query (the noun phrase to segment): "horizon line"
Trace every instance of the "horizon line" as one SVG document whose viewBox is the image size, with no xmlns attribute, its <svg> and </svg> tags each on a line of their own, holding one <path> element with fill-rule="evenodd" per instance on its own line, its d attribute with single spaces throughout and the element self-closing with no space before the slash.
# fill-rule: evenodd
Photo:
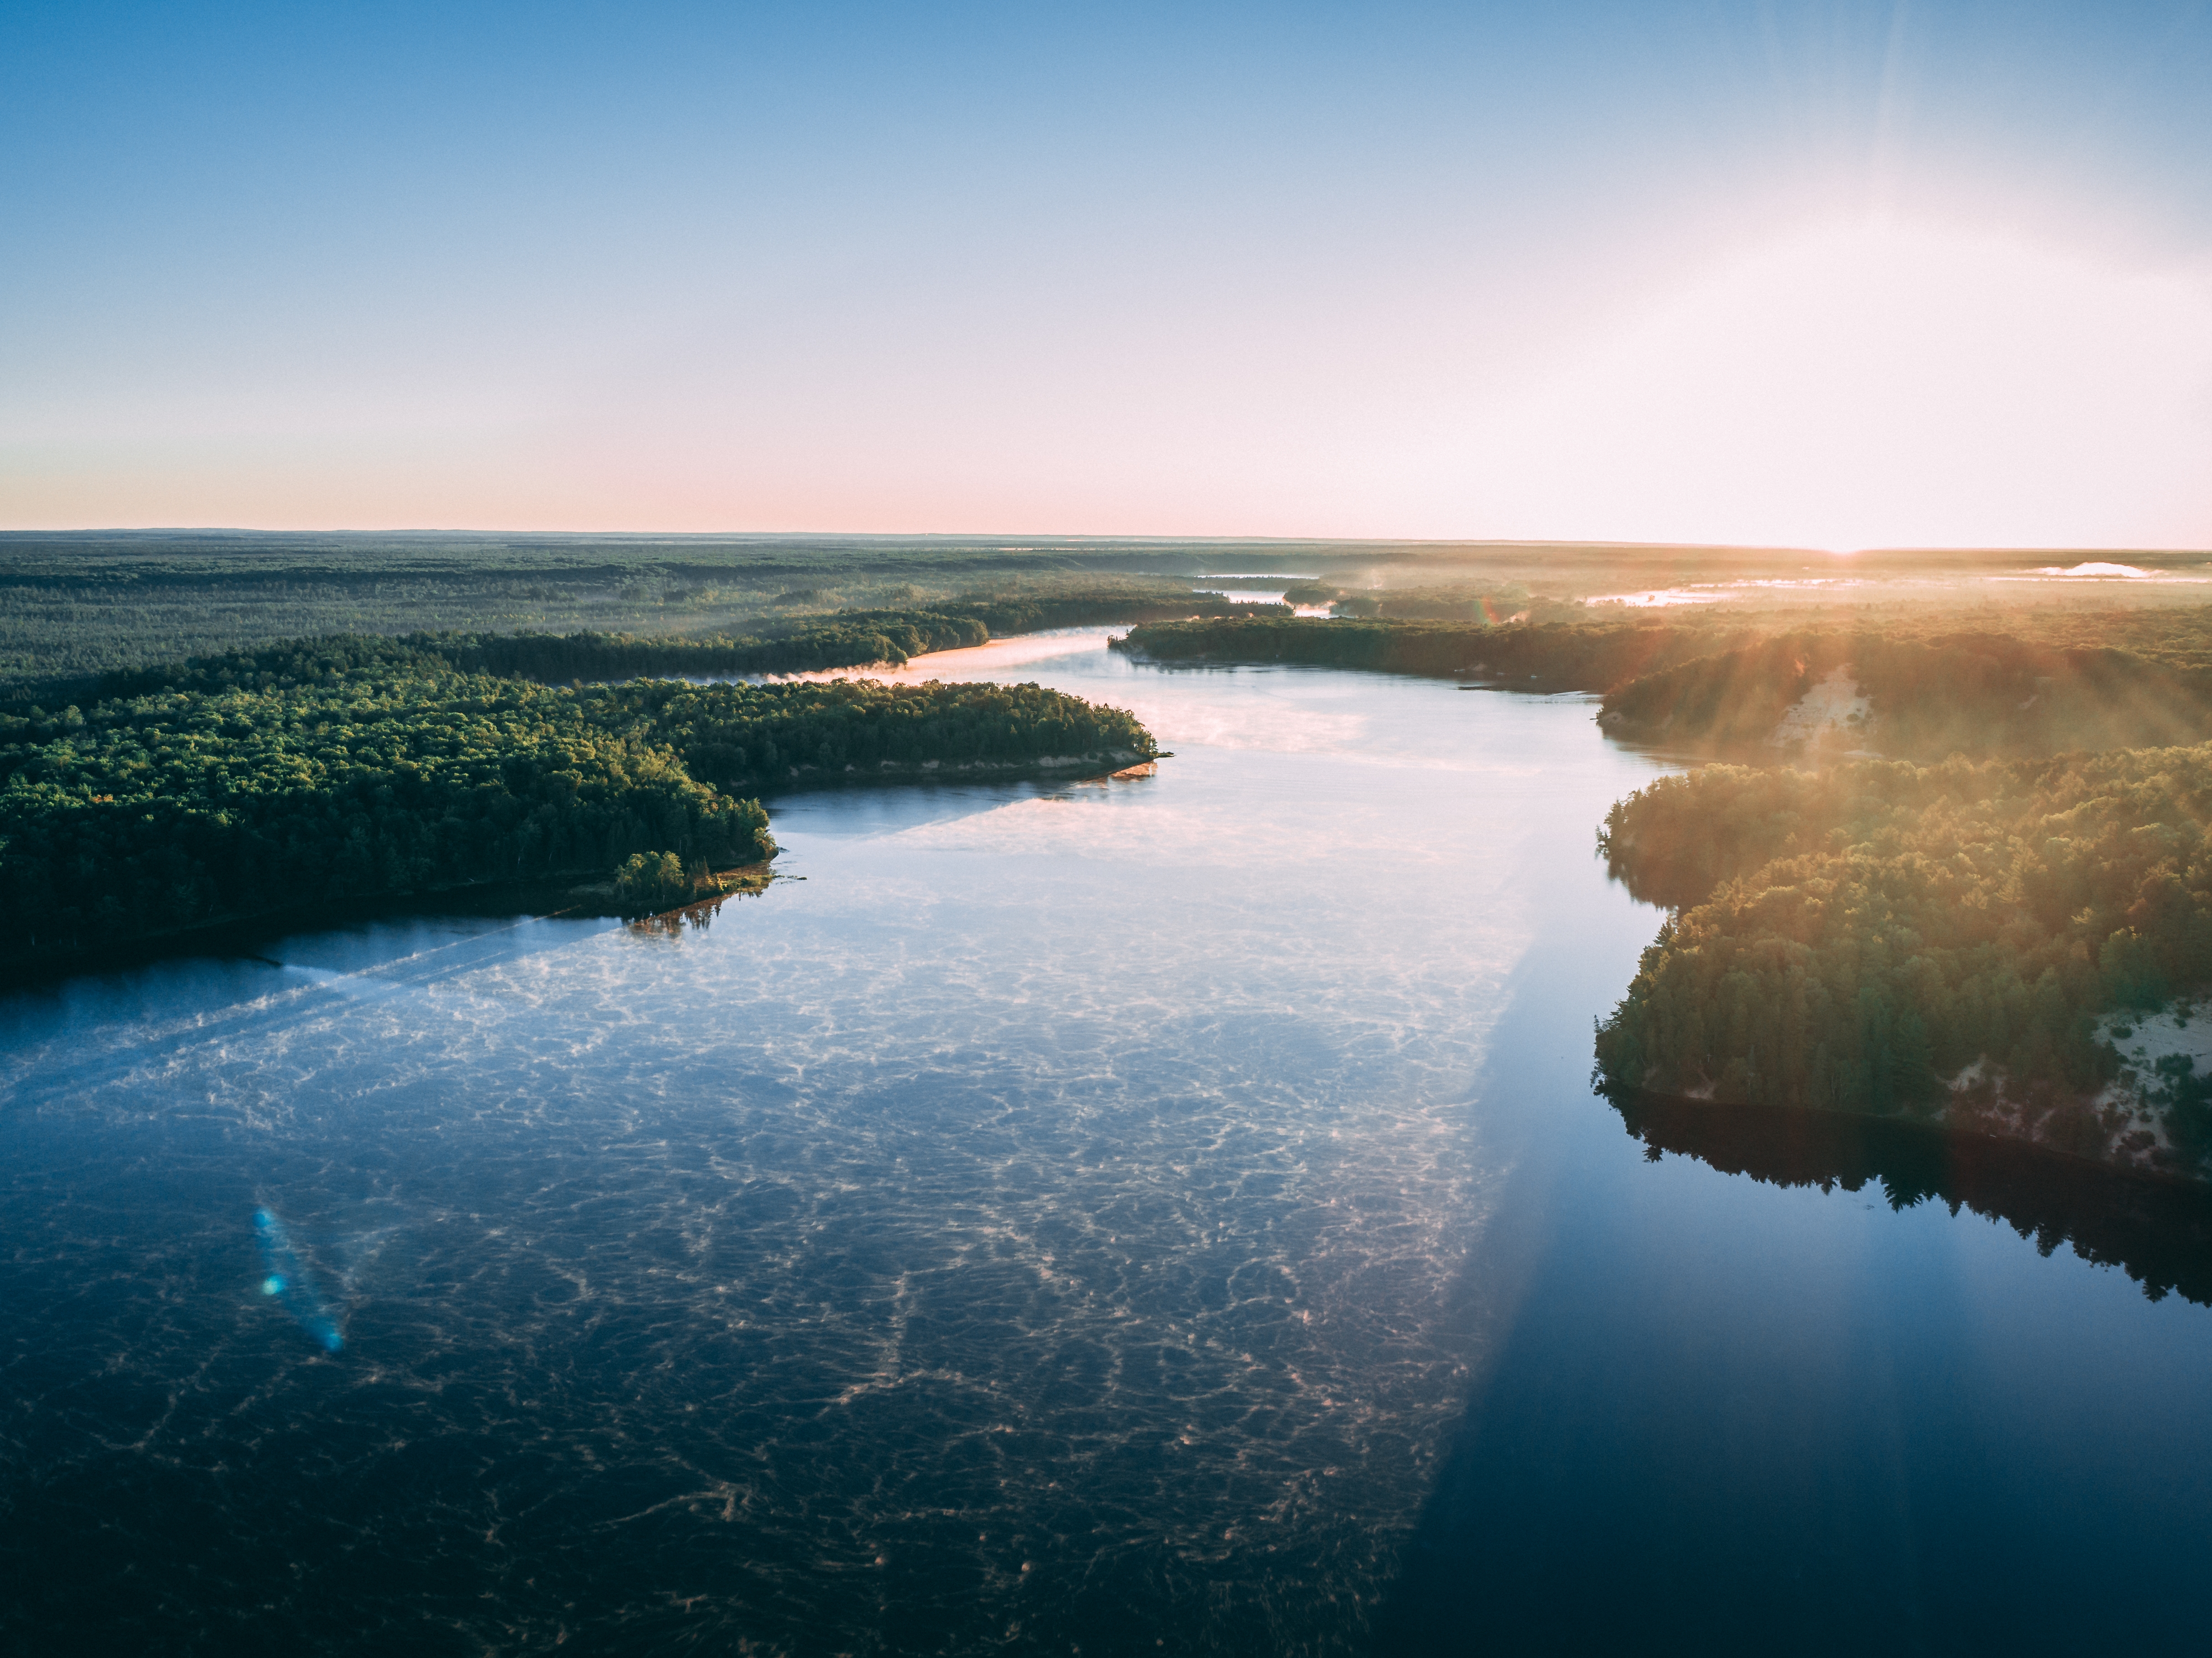
<svg viewBox="0 0 2212 1658">
<path fill-rule="evenodd" d="M 548 537 L 586 541 L 728 542 L 732 541 L 954 542 L 989 544 L 1050 543 L 1079 545 L 1108 543 L 1161 546 L 1379 547 L 1422 549 L 1655 550 L 1775 554 L 1838 559 L 1917 554 L 1944 556 L 2091 553 L 2160 558 L 2212 557 L 2212 546 L 2159 548 L 2088 544 L 1912 544 L 1839 549 L 1777 543 L 1564 537 L 1119 534 L 1111 532 L 780 530 L 583 530 L 459 528 L 431 525 L 381 528 L 179 525 L 0 528 L 0 542 L 51 537 L 63 537 L 194 536 L 394 537 L 455 537 L 488 539 Z"/>
</svg>

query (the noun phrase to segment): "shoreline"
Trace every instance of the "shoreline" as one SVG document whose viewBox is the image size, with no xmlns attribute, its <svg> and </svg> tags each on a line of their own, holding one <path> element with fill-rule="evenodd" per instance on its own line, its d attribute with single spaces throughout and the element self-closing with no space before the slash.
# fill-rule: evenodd
<svg viewBox="0 0 2212 1658">
<path fill-rule="evenodd" d="M 220 918 L 181 927 L 139 932 L 98 949 L 44 960 L 0 964 L 0 993 L 47 988 L 70 979 L 194 957 L 265 960 L 255 948 L 295 934 L 410 917 L 460 916 L 550 918 L 562 915 L 621 919 L 612 902 L 612 880 L 580 870 L 538 879 L 474 883 L 413 891 L 311 900 L 278 908 Z"/>
<path fill-rule="evenodd" d="M 136 932 L 93 950 L 37 960 L 0 963 L 0 993 L 49 988 L 70 979 L 195 957 L 263 960 L 257 948 L 292 934 L 410 917 L 464 916 L 605 919 L 637 926 L 665 920 L 731 896 L 756 896 L 779 877 L 768 862 L 712 872 L 717 879 L 736 879 L 736 885 L 651 916 L 631 917 L 615 903 L 612 874 L 578 869 L 526 879 L 469 883 L 413 891 L 305 900 L 275 908 L 218 918 L 180 927 Z M 781 788 L 762 788 L 762 799 L 818 789 L 890 784 L 1014 780 L 1026 775 L 1075 786 L 1149 774 L 1158 757 L 1114 750 L 1100 756 L 1046 756 L 1039 761 L 887 763 L 880 769 L 796 768 Z"/>
<path fill-rule="evenodd" d="M 1719 1102 L 1638 1090 L 1602 1097 L 1653 1159 L 1668 1151 L 1696 1158 L 1716 1170 L 1784 1187 L 1814 1186 L 1856 1193 L 1875 1181 L 1896 1210 L 1931 1199 L 2002 1223 L 2047 1254 L 2063 1242 L 2093 1266 L 2118 1267 L 2154 1302 L 2171 1291 L 2212 1307 L 2212 1181 L 2166 1170 L 2103 1161 L 2017 1138 L 1914 1121 L 1808 1108 Z"/>
<path fill-rule="evenodd" d="M 1625 1087 L 1618 1090 L 1599 1090 L 1599 1095 L 1626 1113 L 1623 1101 L 1644 1107 L 1709 1114 L 1712 1118 L 1768 1116 L 1784 1121 L 1802 1120 L 1825 1127 L 1838 1125 L 1872 1125 L 1935 1145 L 1997 1148 L 2117 1178 L 2203 1193 L 2212 1199 L 2212 1180 L 2147 1163 L 2088 1155 L 2024 1136 L 1957 1125 L 1946 1121 L 1845 1111 L 1814 1106 L 1765 1105 L 1741 1101 L 1719 1101 L 1694 1095 Z"/>
<path fill-rule="evenodd" d="M 1013 780 L 1026 777 L 1078 784 L 1170 756 L 1133 750 L 1108 750 L 1088 755 L 1042 756 L 1030 761 L 883 762 L 866 768 L 850 763 L 836 769 L 817 765 L 788 768 L 784 777 L 772 781 L 752 780 L 730 786 L 714 785 L 726 794 L 753 791 L 764 805 L 781 795 L 847 786 L 980 780 Z"/>
</svg>

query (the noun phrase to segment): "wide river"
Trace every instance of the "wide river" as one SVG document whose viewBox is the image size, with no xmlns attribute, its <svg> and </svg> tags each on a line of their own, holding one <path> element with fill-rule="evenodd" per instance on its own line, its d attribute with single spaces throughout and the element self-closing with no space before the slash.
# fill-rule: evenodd
<svg viewBox="0 0 2212 1658">
<path fill-rule="evenodd" d="M 818 792 L 771 802 L 788 879 L 673 933 L 564 919 L 413 921 L 290 938 L 258 960 L 193 960 L 77 981 L 0 1007 L 0 1643 L 28 1653 L 647 1653 L 2201 1650 L 2212 1629 L 2212 1310 L 1942 1201 L 1893 1209 L 1878 1184 L 1780 1186 L 1644 1148 L 1588 1086 L 1591 1023 L 1617 999 L 1661 918 L 1607 884 L 1592 837 L 1606 806 L 1660 768 L 1601 737 L 1589 703 L 1324 671 L 1159 671 L 1109 654 L 1098 633 L 1019 640 L 917 663 L 909 675 L 1037 681 L 1132 708 L 1175 753 L 1152 779 L 1104 784 L 966 783 Z"/>
</svg>

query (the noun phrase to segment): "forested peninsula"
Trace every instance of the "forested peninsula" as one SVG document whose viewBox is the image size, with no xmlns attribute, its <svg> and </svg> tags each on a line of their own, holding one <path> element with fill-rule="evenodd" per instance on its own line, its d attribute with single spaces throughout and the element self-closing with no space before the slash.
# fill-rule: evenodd
<svg viewBox="0 0 2212 1658">
<path fill-rule="evenodd" d="M 2212 981 L 2212 744 L 2026 761 L 1852 762 L 1816 771 L 1714 765 L 1656 782 L 1613 808 L 1599 839 L 1609 867 L 1638 896 L 1675 908 L 1596 1041 L 1598 1078 L 1606 1085 L 1740 1102 L 1905 1115 L 2029 1140 L 2075 1153 L 2200 1175 L 2212 1171 L 2212 1084 L 2183 1053 L 2129 1067 L 2115 1042 L 2136 1018 Z"/>
<path fill-rule="evenodd" d="M 623 871 L 638 892 L 666 897 L 668 865 L 691 875 L 770 858 L 775 848 L 759 794 L 817 775 L 924 774 L 945 768 L 1129 763 L 1157 753 L 1151 734 L 1129 714 L 1034 685 L 840 683 L 690 684 L 665 680 L 566 687 L 456 665 L 501 654 L 499 643 L 337 637 L 223 655 L 110 677 L 106 694 L 82 705 L 0 713 L 0 899 L 10 922 L 0 943 L 0 969 L 20 973 L 101 959 L 124 940 L 355 899 L 423 893 L 480 883 L 607 879 Z"/>
<path fill-rule="evenodd" d="M 1611 1092 L 1907 1119 L 2197 1178 L 2212 1176 L 2212 1085 L 2185 1023 L 2212 979 L 2212 606 L 2129 610 L 2048 607 L 2011 618 L 2012 631 L 1960 627 L 1957 612 L 1934 606 L 1875 625 L 1784 626 L 1740 608 L 1688 616 L 1627 612 L 1561 622 L 1206 617 L 1134 627 L 1120 647 L 1158 663 L 1285 663 L 1429 675 L 1511 689 L 1596 692 L 1607 732 L 1708 764 L 1655 784 L 1614 806 L 1599 836 L 1610 871 L 1638 896 L 1674 910 L 1596 1041 L 1596 1079 Z M 2158 1045 L 2144 1048 L 2135 1025 L 2177 1007 Z"/>
<path fill-rule="evenodd" d="M 1832 733 L 1847 747 L 1867 747 L 1890 756 L 1937 760 L 1954 753 L 2025 754 L 2195 743 L 2212 737 L 2212 666 L 2191 659 L 2164 659 L 2106 645 L 2057 645 L 1996 633 L 1937 633 L 1922 637 L 1838 630 L 1784 633 L 1644 671 L 1605 689 L 1600 721 L 1619 735 L 1650 741 L 1675 740 L 1728 752 L 1786 739 L 1791 712 L 1823 685 L 1864 703 L 1859 720 Z M 1807 724 L 1805 740 L 1818 740 L 1819 727 Z"/>
</svg>

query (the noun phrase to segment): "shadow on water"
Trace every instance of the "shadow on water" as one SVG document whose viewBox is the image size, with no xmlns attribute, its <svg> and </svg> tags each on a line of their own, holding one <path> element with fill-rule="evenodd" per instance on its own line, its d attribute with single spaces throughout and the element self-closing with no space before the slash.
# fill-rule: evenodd
<svg viewBox="0 0 2212 1658">
<path fill-rule="evenodd" d="M 551 881 L 487 883 L 426 892 L 365 896 L 320 896 L 289 907 L 191 927 L 137 932 L 124 925 L 100 938 L 96 949 L 64 958 L 0 965 L 0 994 L 17 991 L 46 992 L 70 982 L 168 963 L 211 959 L 276 964 L 268 952 L 292 938 L 426 921 L 543 918 L 612 919 L 618 912 L 600 888 L 579 888 L 581 874 Z"/>
<path fill-rule="evenodd" d="M 1643 1141 L 1650 1161 L 1671 1151 L 1695 1157 L 1716 1169 L 1778 1186 L 1857 1191 L 1877 1183 L 1891 1209 L 1900 1211 L 1930 1199 L 2000 1221 L 2048 1256 L 2063 1243 L 2092 1264 L 2118 1267 L 2154 1301 L 2175 1291 L 2191 1302 L 2212 1307 L 2212 1189 L 2179 1180 L 2136 1175 L 1993 1137 L 1956 1135 L 1905 1121 L 1635 1095 L 1613 1101 L 1630 1133 Z"/>
<path fill-rule="evenodd" d="M 1376 1631 L 1376 1653 L 2017 1653 L 2186 1649 L 2212 1616 L 2200 1560 L 2212 1532 L 2212 1436 L 2203 1409 L 2171 1403 L 2177 1363 L 2212 1375 L 2212 1347 L 2188 1302 L 2212 1302 L 2212 1201 L 2201 1193 L 1993 1142 L 1954 1140 L 1906 1125 L 1642 1098 L 1615 1108 L 1554 1082 L 1525 1095 L 1528 1180 L 1492 1222 L 1485 1247 L 1492 1280 L 1468 1285 L 1465 1315 L 1486 1357 Z M 2136 1279 L 2144 1295 L 2115 1297 L 2058 1250 Z M 1972 1214 L 2010 1228 L 2045 1259 L 1997 1247 Z M 1568 1127 L 1547 1138 L 1540 1120 L 1553 1112 Z"/>
<path fill-rule="evenodd" d="M 2185 1377 L 2211 1378 L 2212 1279 L 2212 1197 L 2001 1142 L 1954 1140 L 1906 1124 L 1639 1098 L 1616 1108 L 1589 1091 L 1590 1021 L 1649 929 L 1642 911 L 1622 921 L 1563 880 L 1552 927 L 1516 972 L 1478 1090 L 1482 1136 L 1514 1169 L 1474 1254 L 1453 1314 L 1474 1357 L 1473 1388 L 1369 1643 L 1375 1653 L 1925 1653 L 2192 1649 L 2212 1621 L 2212 1586 L 2200 1568 L 2212 1527 L 2212 1415 Z"/>
</svg>

